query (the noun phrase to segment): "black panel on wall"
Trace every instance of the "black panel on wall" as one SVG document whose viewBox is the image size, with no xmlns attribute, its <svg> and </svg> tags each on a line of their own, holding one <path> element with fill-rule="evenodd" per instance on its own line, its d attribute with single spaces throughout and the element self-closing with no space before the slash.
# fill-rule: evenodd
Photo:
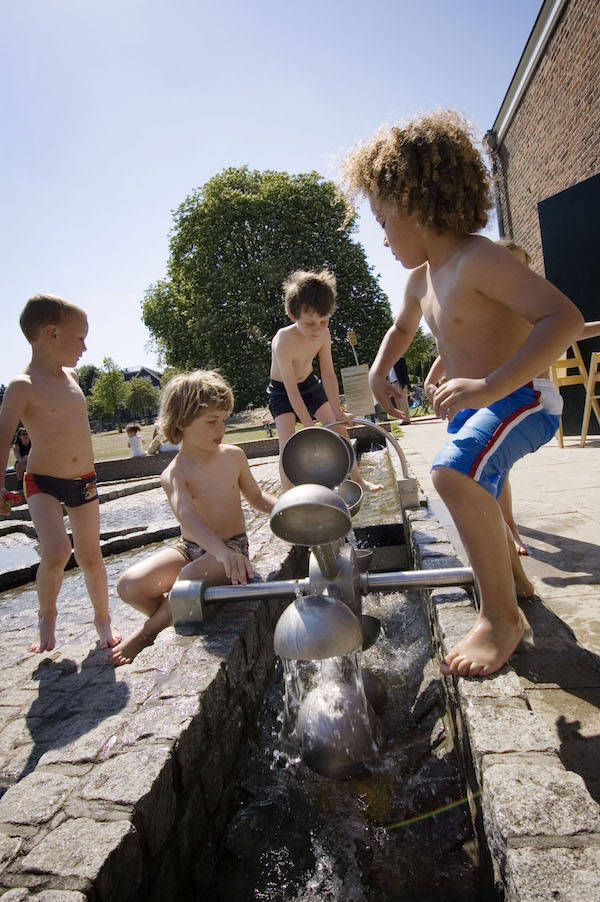
<svg viewBox="0 0 600 902">
<path fill-rule="evenodd" d="M 569 297 L 577 306 L 586 320 L 600 320 L 600 175 L 596 175 L 540 202 L 538 208 L 546 277 Z M 565 403 L 563 418 L 563 428 L 566 435 L 580 435 L 585 393 L 583 386 L 567 386 L 561 390 Z M 578 343 L 587 367 L 592 352 L 600 350 L 600 336 Z M 589 434 L 598 434 L 600 430 L 593 412 L 590 421 Z"/>
</svg>

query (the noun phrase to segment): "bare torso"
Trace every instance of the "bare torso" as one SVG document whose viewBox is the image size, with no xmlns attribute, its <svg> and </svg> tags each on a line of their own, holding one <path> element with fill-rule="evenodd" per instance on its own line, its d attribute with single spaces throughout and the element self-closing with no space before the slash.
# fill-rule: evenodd
<svg viewBox="0 0 600 902">
<path fill-rule="evenodd" d="M 424 318 L 436 339 L 439 352 L 444 362 L 447 377 L 483 378 L 495 370 L 518 351 L 532 330 L 532 325 L 521 315 L 477 291 L 469 288 L 462 271 L 471 246 L 469 242 L 464 245 L 441 267 L 433 274 L 428 265 L 420 267 L 415 285 Z"/>
<path fill-rule="evenodd" d="M 26 401 L 22 418 L 31 439 L 31 446 L 27 468 L 29 472 L 69 479 L 78 478 L 94 471 L 94 458 L 85 397 L 75 378 L 68 370 L 52 376 L 29 367 L 19 379 L 23 381 Z"/>
<path fill-rule="evenodd" d="M 196 512 L 219 538 L 225 540 L 245 531 L 245 524 L 240 495 L 241 450 L 233 446 L 220 445 L 216 452 L 198 457 L 187 457 L 180 453 L 164 472 L 162 482 L 172 507 L 177 515 L 178 495 L 180 491 L 190 496 Z M 185 538 L 195 541 L 194 537 L 185 535 L 185 525 L 182 530 Z"/>
<path fill-rule="evenodd" d="M 295 324 L 279 329 L 272 341 L 272 357 L 270 378 L 277 381 L 284 381 L 284 375 L 282 371 L 282 367 L 286 361 L 290 361 L 297 384 L 303 381 L 313 372 L 313 360 L 320 352 L 324 344 L 324 337 L 310 338 L 302 334 Z"/>
</svg>

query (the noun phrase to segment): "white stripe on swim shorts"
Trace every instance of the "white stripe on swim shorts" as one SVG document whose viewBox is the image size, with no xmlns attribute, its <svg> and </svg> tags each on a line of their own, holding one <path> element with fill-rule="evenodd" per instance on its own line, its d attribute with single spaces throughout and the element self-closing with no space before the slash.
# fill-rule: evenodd
<svg viewBox="0 0 600 902">
<path fill-rule="evenodd" d="M 539 393 L 536 391 L 537 396 L 535 404 L 529 405 L 516 416 L 505 424 L 496 438 L 494 438 L 489 448 L 485 453 L 472 477 L 475 481 L 479 481 L 481 475 L 489 459 L 497 450 L 499 446 L 508 436 L 512 430 L 527 418 L 530 414 L 539 412 L 542 408 L 539 398 Z"/>
</svg>

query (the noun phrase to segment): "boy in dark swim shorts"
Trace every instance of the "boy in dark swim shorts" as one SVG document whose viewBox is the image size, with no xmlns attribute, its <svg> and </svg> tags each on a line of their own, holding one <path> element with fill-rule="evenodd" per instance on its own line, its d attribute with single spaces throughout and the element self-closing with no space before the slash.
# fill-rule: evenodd
<svg viewBox="0 0 600 902">
<path fill-rule="evenodd" d="M 181 444 L 181 450 L 163 472 L 161 482 L 174 513 L 181 526 L 181 539 L 129 568 L 119 579 L 117 589 L 122 599 L 146 615 L 145 622 L 110 653 L 108 659 L 116 666 L 130 663 L 144 647 L 152 644 L 158 633 L 172 623 L 168 595 L 176 579 L 203 580 L 213 585 L 245 585 L 255 574 L 250 562 L 241 495 L 257 510 L 269 514 L 275 502 L 274 497 L 262 491 L 252 475 L 244 452 L 236 445 L 224 444 L 225 422 L 233 407 L 233 395 L 230 387 L 217 371 L 198 371 L 174 376 L 165 387 L 161 400 L 158 428 L 170 443 Z"/>
<path fill-rule="evenodd" d="M 311 426 L 316 419 L 324 424 L 340 421 L 333 429 L 348 438 L 345 424 L 352 425 L 351 415 L 344 413 L 340 406 L 338 385 L 332 358 L 329 321 L 336 305 L 336 277 L 326 269 L 319 272 L 295 271 L 283 284 L 286 314 L 293 324 L 278 330 L 272 341 L 272 357 L 270 377 L 267 389 L 269 408 L 277 427 L 280 457 L 284 446 L 295 430 L 298 421 L 304 426 Z M 368 482 L 361 477 L 358 466 L 354 466 L 350 477 L 366 491 L 379 491 L 383 486 Z M 280 479 L 285 490 L 292 487 L 280 464 Z M 312 371 L 313 361 L 318 355 L 321 379 Z"/>
<path fill-rule="evenodd" d="M 36 576 L 39 603 L 38 636 L 30 648 L 36 652 L 51 650 L 55 645 L 56 604 L 64 569 L 72 553 L 71 544 L 64 524 L 63 504 L 67 507 L 72 534 L 75 557 L 83 572 L 87 588 L 94 610 L 94 623 L 103 649 L 113 646 L 122 638 L 112 627 L 109 614 L 107 576 L 100 548 L 99 507 L 93 451 L 85 398 L 79 386 L 76 372 L 72 369 L 86 348 L 85 343 L 88 327 L 86 315 L 80 308 L 52 295 L 37 295 L 27 302 L 20 319 L 22 331 L 32 347 L 32 359 L 28 367 L 12 380 L 5 393 L 0 414 L 0 476 L 3 480 L 11 437 L 18 422 L 23 421 L 31 438 L 24 481 L 25 493 L 39 542 L 41 559 Z M 0 498 L 6 493 L 5 488 L 0 484 Z"/>
</svg>

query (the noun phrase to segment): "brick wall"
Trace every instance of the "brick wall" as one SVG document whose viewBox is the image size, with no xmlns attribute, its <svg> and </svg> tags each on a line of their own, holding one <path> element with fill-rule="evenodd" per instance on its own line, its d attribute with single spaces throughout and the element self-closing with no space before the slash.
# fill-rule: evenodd
<svg viewBox="0 0 600 902">
<path fill-rule="evenodd" d="M 537 207 L 538 202 L 600 172 L 600 5 L 597 0 L 570 0 L 562 14 L 494 159 L 498 201 L 505 233 L 527 248 L 532 256 L 532 268 L 544 275 L 542 250 Z"/>
</svg>

